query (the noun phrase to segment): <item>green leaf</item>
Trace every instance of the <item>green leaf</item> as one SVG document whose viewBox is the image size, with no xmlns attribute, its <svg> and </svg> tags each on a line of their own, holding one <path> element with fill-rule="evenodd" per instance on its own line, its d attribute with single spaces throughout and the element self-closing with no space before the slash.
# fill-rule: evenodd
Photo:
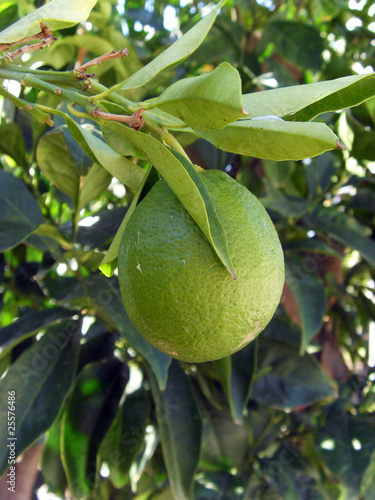
<svg viewBox="0 0 375 500">
<path fill-rule="evenodd" d="M 361 486 L 361 494 L 365 500 L 372 500 L 375 496 L 375 484 L 374 480 L 375 474 L 375 452 L 373 452 L 372 457 L 370 464 L 364 474 L 362 479 Z"/>
<path fill-rule="evenodd" d="M 12 349 L 18 344 L 31 336 L 35 335 L 41 330 L 63 319 L 69 318 L 74 315 L 74 311 L 58 307 L 56 308 L 31 312 L 19 318 L 9 325 L 1 329 L 0 330 L 0 358 L 4 357 Z"/>
<path fill-rule="evenodd" d="M 72 383 L 75 369 L 79 343 L 80 325 L 68 319 L 58 326 L 50 327 L 45 335 L 22 354 L 11 366 L 1 382 L 0 395 L 3 401 L 8 401 L 8 391 L 15 391 L 15 419 L 16 456 L 20 454 L 49 428 L 57 416 Z M 9 436 L 7 422 L 8 405 L 2 405 L 0 409 L 0 436 Z M 0 477 L 8 467 L 9 448 L 3 446 L 0 451 Z"/>
<path fill-rule="evenodd" d="M 309 260 L 305 259 L 304 261 L 296 256 L 287 256 L 285 259 L 286 280 L 297 304 L 299 314 L 302 326 L 302 334 L 300 350 L 301 354 L 305 352 L 308 345 L 316 333 L 320 330 L 326 309 L 325 289 L 322 281 L 317 275 L 315 271 L 320 262 L 312 257 Z"/>
<path fill-rule="evenodd" d="M 9 249 L 17 245 L 29 236 L 44 220 L 41 211 L 37 202 L 24 183 L 13 175 L 0 169 L 0 252 Z"/>
<path fill-rule="evenodd" d="M 96 485 L 99 474 L 97 463 L 97 455 L 102 441 L 111 424 L 116 413 L 119 402 L 129 378 L 129 369 L 127 365 L 114 358 L 88 365 L 81 371 L 78 377 L 65 407 L 62 419 L 62 449 L 63 463 L 69 486 L 73 496 L 81 499 L 88 498 Z"/>
<path fill-rule="evenodd" d="M 321 53 L 324 51 L 324 42 L 318 30 L 314 27 L 308 24 L 284 19 L 276 19 L 272 18 L 266 25 L 259 43 L 261 47 L 266 48 L 269 43 L 274 44 L 277 52 L 281 53 L 287 60 L 299 66 L 316 71 L 320 70 L 322 61 Z"/>
<path fill-rule="evenodd" d="M 91 168 L 87 176 L 83 177 L 80 188 L 79 199 L 79 206 L 78 210 L 80 210 L 86 206 L 89 202 L 96 199 L 102 192 L 106 190 L 111 181 L 112 177 L 107 170 L 106 170 L 99 165 L 95 163 Z"/>
<path fill-rule="evenodd" d="M 100 276 L 91 275 L 85 282 L 89 293 L 91 297 L 104 313 L 108 315 L 115 324 L 122 336 L 129 341 L 132 347 L 141 353 L 150 364 L 161 388 L 165 387 L 171 358 L 154 347 L 145 340 L 139 333 L 131 322 L 126 312 L 117 286 L 116 288 L 112 285 L 110 280 Z"/>
<path fill-rule="evenodd" d="M 140 389 L 128 395 L 118 411 L 110 429 L 107 434 L 102 444 L 100 451 L 101 460 L 108 464 L 110 471 L 110 479 L 114 486 L 119 489 L 125 486 L 129 479 L 128 472 L 136 456 L 144 444 L 145 431 L 147 422 L 148 404 L 146 390 L 142 387 Z"/>
<path fill-rule="evenodd" d="M 258 367 L 260 374 L 263 370 L 267 373 L 254 381 L 251 397 L 260 403 L 279 409 L 291 409 L 305 407 L 328 397 L 336 396 L 335 384 L 311 355 L 306 354 L 302 356 L 298 355 L 298 349 L 292 345 L 273 339 L 259 338 Z"/>
<path fill-rule="evenodd" d="M 192 500 L 194 475 L 198 464 L 200 449 L 202 425 L 191 387 L 187 376 L 180 367 L 176 360 L 172 360 L 169 371 L 168 381 L 164 391 L 160 390 L 153 375 L 150 376 L 151 387 L 155 403 L 158 426 L 165 461 L 171 486 L 174 496 L 180 500 Z"/>
<path fill-rule="evenodd" d="M 194 130 L 198 135 L 210 142 L 216 147 L 225 151 L 243 155 L 253 156 L 258 158 L 278 160 L 299 160 L 321 154 L 328 150 L 337 149 L 339 145 L 337 137 L 328 126 L 322 123 L 309 123 L 284 121 L 276 116 L 260 116 L 255 118 L 240 120 L 221 130 Z"/>
<path fill-rule="evenodd" d="M 266 196 L 259 199 L 267 209 L 273 210 L 277 212 L 286 217 L 297 217 L 305 212 L 308 206 L 306 199 L 295 196 L 287 196 L 275 188 L 273 183 L 269 182 L 268 179 L 263 179 L 266 191 Z"/>
<path fill-rule="evenodd" d="M 45 22 L 52 30 L 56 30 L 68 27 L 77 24 L 86 20 L 97 0 L 82 0 L 78 3 L 74 0 L 52 0 L 52 1 L 27 15 L 0 33 L 0 43 L 4 43 L 15 42 L 27 36 L 30 36 L 40 31 L 40 21 Z"/>
<path fill-rule="evenodd" d="M 291 500 L 310 499 L 322 499 L 317 490 L 317 485 L 312 468 L 308 461 L 302 455 L 300 450 L 290 444 L 287 439 L 283 439 L 280 445 L 272 457 L 262 462 L 262 468 L 267 479 L 274 486 L 278 493 L 280 498 Z"/>
<path fill-rule="evenodd" d="M 227 63 L 222 63 L 213 71 L 199 76 L 183 79 L 170 86 L 157 98 L 141 104 L 147 109 L 158 108 L 179 118 L 192 128 L 205 129 L 220 129 L 239 118 L 246 116 L 242 108 L 241 81 L 237 70 Z"/>
<path fill-rule="evenodd" d="M 90 132 L 90 126 L 81 127 L 72 120 L 67 119 L 67 125 L 74 138 L 79 144 L 86 154 L 98 163 L 112 175 L 118 179 L 119 181 L 133 189 L 137 189 L 142 181 L 144 174 L 144 170 L 120 154 L 115 151 L 107 144 L 97 136 Z"/>
<path fill-rule="evenodd" d="M 53 183 L 56 187 L 66 194 L 75 202 L 78 196 L 80 181 L 79 171 L 77 166 L 68 150 L 66 142 L 61 132 L 51 132 L 44 135 L 39 141 L 36 152 L 36 157 L 38 165 L 40 169 L 48 180 Z"/>
<path fill-rule="evenodd" d="M 200 462 L 202 467 L 209 470 L 213 468 L 228 470 L 234 467 L 239 468 L 243 466 L 249 451 L 249 445 L 250 435 L 248 426 L 244 423 L 240 424 L 234 422 L 228 408 L 224 406 L 218 409 L 214 407 L 205 399 L 199 407 L 203 415 L 202 420 L 204 424 L 203 431 L 202 448 Z"/>
<path fill-rule="evenodd" d="M 375 95 L 375 72 L 367 75 L 354 75 L 327 81 L 275 89 L 243 95 L 243 104 L 245 111 L 249 112 L 251 117 L 271 115 L 276 115 L 280 117 L 288 117 L 289 120 L 306 122 L 323 113 L 352 107 L 361 103 Z"/>
<path fill-rule="evenodd" d="M 233 278 L 235 278 L 235 272 L 228 249 L 226 234 L 210 198 L 208 190 L 191 163 L 181 154 L 166 147 L 156 139 L 151 136 L 114 122 L 106 124 L 107 126 L 116 130 L 127 138 L 139 149 L 143 152 L 150 162 L 162 176 L 200 228 Z"/>
<path fill-rule="evenodd" d="M 256 367 L 257 347 L 257 339 L 255 341 L 231 356 L 215 361 L 214 364 L 220 376 L 234 422 L 240 424 L 243 420 L 243 412 L 250 396 L 252 383 Z"/>
<path fill-rule="evenodd" d="M 0 152 L 7 155 L 11 157 L 16 161 L 18 165 L 25 166 L 25 145 L 21 130 L 17 124 L 13 123 L 2 123 L 0 126 Z"/>
<path fill-rule="evenodd" d="M 46 435 L 43 452 L 41 459 L 41 468 L 44 480 L 48 485 L 49 490 L 63 497 L 67 486 L 67 481 L 61 458 L 61 439 L 62 413 L 60 413 L 59 417 L 50 428 Z"/>
<path fill-rule="evenodd" d="M 361 484 L 361 480 L 370 462 L 373 451 L 373 437 L 375 434 L 375 423 L 373 417 L 361 415 L 356 416 L 332 412 L 326 423 L 326 425 L 318 430 L 316 437 L 316 445 L 319 453 L 328 467 L 347 485 L 357 493 L 359 492 Z"/>
<path fill-rule="evenodd" d="M 150 81 L 162 71 L 184 60 L 196 50 L 200 46 L 210 29 L 215 20 L 220 8 L 224 5 L 226 0 L 221 0 L 211 12 L 205 16 L 176 42 L 145 66 L 135 73 L 120 86 L 121 90 L 129 90 L 141 87 Z"/>
<path fill-rule="evenodd" d="M 330 236 L 334 239 L 345 245 L 358 251 L 371 265 L 375 265 L 375 242 L 370 238 L 371 230 L 368 226 L 365 226 L 352 217 L 343 212 L 339 212 L 335 207 L 318 207 L 314 210 L 303 217 L 303 221 L 311 228 Z"/>
<path fill-rule="evenodd" d="M 138 189 L 136 193 L 114 238 L 104 258 L 100 264 L 99 268 L 107 277 L 111 277 L 113 273 L 117 266 L 117 258 L 123 233 L 128 222 L 131 216 L 135 209 L 151 169 L 150 168 L 145 172 L 143 180 Z"/>
</svg>

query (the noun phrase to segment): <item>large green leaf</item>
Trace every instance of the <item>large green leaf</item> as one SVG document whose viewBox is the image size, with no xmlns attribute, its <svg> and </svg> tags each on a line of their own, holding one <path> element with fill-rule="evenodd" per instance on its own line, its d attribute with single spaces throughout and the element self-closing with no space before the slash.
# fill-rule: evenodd
<svg viewBox="0 0 375 500">
<path fill-rule="evenodd" d="M 96 199 L 102 192 L 106 190 L 111 181 L 112 177 L 110 173 L 105 169 L 98 164 L 95 163 L 91 168 L 87 176 L 83 177 L 80 188 L 79 199 L 79 210 L 83 208 L 91 201 Z"/>
<path fill-rule="evenodd" d="M 133 461 L 144 444 L 145 432 L 147 420 L 148 404 L 146 390 L 142 387 L 140 389 L 126 396 L 125 402 L 121 406 L 102 444 L 100 451 L 101 460 L 107 463 L 110 470 L 110 479 L 116 488 L 123 488 L 129 479 L 128 473 Z"/>
<path fill-rule="evenodd" d="M 74 311 L 58 307 L 55 308 L 31 312 L 19 318 L 9 325 L 1 329 L 0 330 L 0 359 L 4 356 L 19 343 L 42 330 L 50 325 L 64 319 L 74 316 Z"/>
<path fill-rule="evenodd" d="M 130 142 L 143 152 L 150 162 L 158 171 L 195 221 L 211 244 L 221 261 L 225 266 L 232 277 L 235 277 L 235 271 L 229 254 L 226 233 L 213 205 L 208 190 L 191 163 L 181 154 L 168 148 L 151 136 L 117 123 L 112 122 L 105 124 L 128 138 Z"/>
<path fill-rule="evenodd" d="M 254 381 L 251 398 L 259 402 L 275 408 L 290 409 L 307 406 L 325 398 L 335 396 L 335 385 L 312 356 L 306 354 L 300 357 L 297 347 L 274 339 L 259 338 L 258 367 L 260 374 L 264 370 L 265 374 Z"/>
<path fill-rule="evenodd" d="M 276 115 L 280 117 L 286 117 L 290 120 L 303 122 L 311 120 L 318 115 L 326 112 L 339 110 L 355 106 L 375 95 L 375 73 L 365 75 L 354 75 L 327 81 L 275 89 L 253 93 L 243 95 L 243 105 L 246 112 L 250 113 L 251 117 L 271 115 Z"/>
<path fill-rule="evenodd" d="M 346 213 L 340 212 L 335 207 L 319 207 L 303 217 L 303 221 L 311 228 L 330 236 L 334 239 L 345 245 L 358 251 L 370 264 L 375 265 L 375 242 L 369 237 L 371 233 L 371 229 L 357 221 L 355 218 L 348 215 Z"/>
<path fill-rule="evenodd" d="M 372 416 L 368 416 L 360 415 L 356 416 L 332 412 L 324 427 L 319 429 L 316 436 L 316 445 L 319 453 L 328 467 L 347 485 L 354 490 L 355 494 L 359 492 L 362 478 L 366 470 L 369 465 L 374 448 L 375 422 Z"/>
<path fill-rule="evenodd" d="M 44 220 L 41 211 L 37 202 L 24 183 L 13 175 L 0 169 L 0 251 L 4 251 L 17 245 L 29 236 Z"/>
<path fill-rule="evenodd" d="M 69 196 L 75 203 L 77 199 L 80 185 L 80 176 L 78 168 L 68 149 L 64 136 L 61 132 L 51 132 L 43 136 L 39 141 L 36 152 L 36 158 L 39 167 L 47 179 L 63 192 Z"/>
<path fill-rule="evenodd" d="M 14 123 L 6 123 L 2 122 L 0 126 L 0 153 L 6 154 L 10 156 L 20 165 L 25 165 L 25 144 L 20 127 Z"/>
<path fill-rule="evenodd" d="M 102 276 L 98 276 L 92 275 L 86 279 L 86 284 L 87 290 L 91 297 L 102 310 L 114 322 L 120 333 L 124 338 L 128 340 L 132 347 L 141 353 L 149 363 L 158 381 L 159 386 L 164 388 L 167 380 L 168 371 L 171 360 L 169 356 L 161 352 L 145 340 L 136 329 L 130 320 L 125 310 L 118 288 L 115 288 L 110 281 Z"/>
<path fill-rule="evenodd" d="M 156 406 L 157 422 L 165 461 L 172 490 L 175 498 L 182 500 L 193 500 L 193 483 L 195 471 L 197 467 L 200 453 L 200 449 L 202 425 L 191 387 L 188 379 L 176 360 L 173 360 L 170 367 L 168 380 L 165 390 L 161 391 L 158 387 L 155 379 L 152 374 L 150 378 L 153 395 Z"/>
<path fill-rule="evenodd" d="M 198 48 L 206 36 L 215 20 L 220 8 L 223 6 L 226 0 L 221 0 L 216 7 L 176 42 L 145 66 L 135 73 L 120 86 L 121 90 L 129 90 L 141 87 L 150 81 L 163 70 L 172 66 L 184 60 Z"/>
<path fill-rule="evenodd" d="M 220 130 L 194 130 L 198 135 L 212 143 L 216 147 L 225 151 L 243 155 L 253 156 L 259 158 L 278 160 L 299 160 L 309 157 L 316 156 L 328 150 L 337 149 L 339 145 L 337 137 L 328 126 L 322 123 L 287 122 L 275 116 L 260 116 L 255 118 L 240 120 Z"/>
<path fill-rule="evenodd" d="M 68 127 L 71 133 L 86 154 L 99 164 L 122 183 L 133 189 L 137 189 L 142 181 L 144 174 L 144 170 L 125 157 L 115 151 L 99 137 L 90 131 L 90 126 L 84 126 L 80 127 L 73 119 L 66 118 Z"/>
<path fill-rule="evenodd" d="M 299 314 L 302 326 L 301 353 L 304 353 L 308 345 L 316 333 L 320 330 L 326 309 L 325 289 L 323 283 L 316 273 L 316 269 L 320 261 L 313 257 L 303 260 L 294 255 L 285 257 L 285 266 L 286 280 L 297 304 Z"/>
<path fill-rule="evenodd" d="M 63 463 L 70 489 L 74 497 L 81 499 L 88 498 L 95 486 L 98 478 L 97 457 L 100 445 L 115 416 L 119 402 L 129 378 L 129 369 L 127 365 L 114 358 L 87 365 L 80 373 L 77 379 L 64 410 L 62 421 L 62 449 Z"/>
<path fill-rule="evenodd" d="M 8 419 L 8 407 L 4 403 L 0 409 L 0 436 L 16 437 L 16 454 L 19 455 L 49 428 L 57 416 L 72 383 L 75 370 L 79 343 L 80 329 L 79 323 L 68 320 L 57 326 L 50 327 L 45 335 L 22 354 L 10 367 L 5 376 L 1 381 L 0 390 L 2 401 L 8 401 L 8 391 L 15 391 L 15 436 L 9 434 L 7 425 Z M 2 446 L 0 453 L 0 477 L 8 467 L 9 448 Z"/>
<path fill-rule="evenodd" d="M 237 119 L 246 116 L 242 108 L 241 81 L 237 70 L 227 63 L 222 63 L 213 71 L 199 76 L 180 80 L 169 87 L 157 98 L 142 104 L 147 110 L 157 107 L 179 118 L 192 128 L 203 129 L 220 129 Z"/>
<path fill-rule="evenodd" d="M 65 28 L 77 24 L 86 20 L 97 0 L 80 0 L 78 3 L 74 0 L 52 0 L 47 4 L 32 12 L 1 32 L 0 35 L 0 43 L 4 43 L 15 42 L 23 38 L 34 34 L 40 32 L 40 22 L 43 21 L 53 30 Z"/>
</svg>

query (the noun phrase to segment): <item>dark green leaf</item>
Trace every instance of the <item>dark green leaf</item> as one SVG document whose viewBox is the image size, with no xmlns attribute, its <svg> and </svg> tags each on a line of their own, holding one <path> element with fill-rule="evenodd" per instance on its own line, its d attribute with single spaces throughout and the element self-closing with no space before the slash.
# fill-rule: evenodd
<svg viewBox="0 0 375 500">
<path fill-rule="evenodd" d="M 165 390 L 161 392 L 152 373 L 150 380 L 156 408 L 157 419 L 164 457 L 172 490 L 175 497 L 181 500 L 193 500 L 193 481 L 199 458 L 202 426 L 191 387 L 188 379 L 176 360 L 173 360 L 170 367 L 168 380 Z"/>
<path fill-rule="evenodd" d="M 147 420 L 148 404 L 145 388 L 141 388 L 136 391 L 126 396 L 125 401 L 119 409 L 110 429 L 107 434 L 102 444 L 100 451 L 101 460 L 108 464 L 110 471 L 110 479 L 116 488 L 123 488 L 128 481 L 128 472 L 136 456 L 144 444 L 144 438 Z"/>
<path fill-rule="evenodd" d="M 32 312 L 16 320 L 11 324 L 1 329 L 0 330 L 0 358 L 4 356 L 19 343 L 47 327 L 56 322 L 73 316 L 74 311 L 57 307 L 58 308 L 48 309 Z"/>
<path fill-rule="evenodd" d="M 62 422 L 63 435 L 62 440 L 63 463 L 70 489 L 74 497 L 81 498 L 88 498 L 96 485 L 98 477 L 98 470 L 96 466 L 97 455 L 102 441 L 115 416 L 119 402 L 129 378 L 129 370 L 127 365 L 114 358 L 112 359 L 87 365 L 79 374 L 63 413 Z"/>
<path fill-rule="evenodd" d="M 321 55 L 324 48 L 323 40 L 318 30 L 312 26 L 298 22 L 271 18 L 271 21 L 265 26 L 260 44 L 265 48 L 271 41 L 275 46 L 277 51 L 290 61 L 299 66 L 305 67 L 315 71 L 319 70 L 322 62 Z"/>
<path fill-rule="evenodd" d="M 266 179 L 263 180 L 265 186 L 266 192 L 266 196 L 262 197 L 260 200 L 264 206 L 268 209 L 273 210 L 277 212 L 286 217 L 297 217 L 306 211 L 308 205 L 306 200 L 302 198 L 294 196 L 287 196 L 278 190 Z"/>
<path fill-rule="evenodd" d="M 248 443 L 250 435 L 247 425 L 243 423 L 240 425 L 234 422 L 228 409 L 224 407 L 218 409 L 214 408 L 205 401 L 202 404 L 202 411 L 203 433 L 201 459 L 201 464 L 208 468 L 214 467 L 223 470 L 229 470 L 234 467 L 239 468 L 244 464 L 248 451 Z"/>
<path fill-rule="evenodd" d="M 62 426 L 61 418 L 62 414 L 60 414 L 59 418 L 53 423 L 48 432 L 45 439 L 43 452 L 41 460 L 41 468 L 45 482 L 47 483 L 50 490 L 58 495 L 64 496 L 67 485 L 66 477 L 61 458 L 61 424 Z"/>
<path fill-rule="evenodd" d="M 374 448 L 375 422 L 371 416 L 364 416 L 360 415 L 356 416 L 336 413 L 332 413 L 328 419 L 325 426 L 318 431 L 316 438 L 316 445 L 321 456 L 327 465 L 344 483 L 354 490 L 355 494 L 359 492 L 363 475 L 369 465 Z"/>
<path fill-rule="evenodd" d="M 375 242 L 368 237 L 371 233 L 370 228 L 362 224 L 352 217 L 343 212 L 339 212 L 336 207 L 318 207 L 311 212 L 303 217 L 303 221 L 312 229 L 319 231 L 326 235 L 327 234 L 337 241 L 358 251 L 370 264 L 375 265 Z"/>
<path fill-rule="evenodd" d="M 68 149 L 64 136 L 61 132 L 52 132 L 43 136 L 39 142 L 36 153 L 37 162 L 39 167 L 47 179 L 63 192 L 69 196 L 75 203 L 78 196 L 80 182 L 80 177 L 78 168 L 71 155 Z"/>
<path fill-rule="evenodd" d="M 214 362 L 220 376 L 229 405 L 233 419 L 237 423 L 241 423 L 243 419 L 243 411 L 250 396 L 252 381 L 256 367 L 257 347 L 257 340 L 256 340 L 233 355 Z"/>
<path fill-rule="evenodd" d="M 195 484 L 194 493 L 194 500 L 239 500 L 239 495 L 243 490 L 243 486 L 237 477 L 225 471 L 206 473 L 199 477 Z"/>
<path fill-rule="evenodd" d="M 315 272 L 320 262 L 312 256 L 303 260 L 295 256 L 287 256 L 285 259 L 285 270 L 286 280 L 297 304 L 299 315 L 302 325 L 301 353 L 305 352 L 308 345 L 316 333 L 320 330 L 326 309 L 325 289 L 323 283 Z"/>
<path fill-rule="evenodd" d="M 15 391 L 15 404 L 16 454 L 19 455 L 49 428 L 57 416 L 72 383 L 76 365 L 76 361 L 79 343 L 80 325 L 70 320 L 66 320 L 57 326 L 50 327 L 45 335 L 22 354 L 11 366 L 1 382 L 0 391 L 2 401 L 8 401 L 8 391 Z M 5 404 L 0 407 L 0 436 L 9 436 L 7 425 L 7 412 L 8 408 Z M 0 453 L 0 475 L 8 468 L 8 447 L 2 446 Z"/>
<path fill-rule="evenodd" d="M 31 234 L 44 220 L 41 211 L 37 202 L 24 183 L 11 174 L 0 169 L 0 251 L 4 251 L 17 245 Z"/>
<path fill-rule="evenodd" d="M 0 127 L 0 152 L 4 154 L 8 155 L 14 159 L 18 164 L 24 166 L 25 164 L 25 145 L 21 130 L 20 130 L 19 126 L 13 123 L 2 123 Z"/>
<path fill-rule="evenodd" d="M 305 407 L 321 400 L 335 395 L 335 384 L 322 369 L 312 356 L 307 354 L 300 356 L 296 347 L 273 339 L 259 338 L 258 369 L 262 374 L 263 369 L 267 373 L 254 381 L 251 398 L 259 402 L 275 408 L 289 409 Z"/>
<path fill-rule="evenodd" d="M 287 440 L 283 440 L 279 447 L 271 459 L 262 460 L 262 470 L 265 476 L 274 486 L 278 492 L 281 498 L 293 500 L 320 500 L 322 498 L 317 490 L 315 478 L 311 477 L 311 472 L 309 469 L 309 465 L 303 457 L 298 449 L 291 445 Z"/>
<path fill-rule="evenodd" d="M 118 284 L 116 280 L 116 288 L 111 284 L 110 280 L 103 277 L 93 275 L 86 279 L 87 290 L 94 301 L 113 321 L 123 337 L 128 340 L 132 347 L 141 353 L 150 364 L 161 388 L 165 387 L 169 367 L 171 358 L 154 347 L 145 340 L 139 333 L 129 319 L 124 307 L 118 288 Z"/>
</svg>

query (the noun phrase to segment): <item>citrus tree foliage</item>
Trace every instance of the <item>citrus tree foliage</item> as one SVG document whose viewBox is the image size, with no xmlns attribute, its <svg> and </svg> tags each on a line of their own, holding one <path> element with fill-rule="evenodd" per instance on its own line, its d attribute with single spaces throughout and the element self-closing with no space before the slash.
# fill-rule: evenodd
<svg viewBox="0 0 375 500">
<path fill-rule="evenodd" d="M 45 484 L 62 499 L 67 488 L 73 498 L 202 499 L 229 498 L 374 499 L 374 360 L 369 365 L 369 338 L 375 322 L 374 289 L 375 134 L 374 7 L 372 2 L 323 1 L 289 2 L 229 0 L 214 7 L 207 2 L 125 0 L 125 9 L 114 0 L 50 1 L 0 2 L 0 88 L 1 102 L 0 145 L 0 298 L 1 302 L 0 357 L 1 430 L 0 473 L 7 474 L 7 391 L 15 391 L 17 457 L 37 440 L 44 443 L 41 468 Z M 204 194 L 196 167 L 223 169 L 259 197 L 274 221 L 285 252 L 286 283 L 281 303 L 271 323 L 257 340 L 228 359 L 194 365 L 177 362 L 148 344 L 129 321 L 121 300 L 116 272 L 119 241 L 135 206 L 162 175 L 202 230 L 230 274 L 235 273 L 214 207 Z"/>
</svg>

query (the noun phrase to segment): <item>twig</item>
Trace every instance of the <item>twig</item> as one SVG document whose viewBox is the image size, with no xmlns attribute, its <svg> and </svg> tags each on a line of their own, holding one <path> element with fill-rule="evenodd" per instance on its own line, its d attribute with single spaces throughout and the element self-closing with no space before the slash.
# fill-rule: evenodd
<svg viewBox="0 0 375 500">
<path fill-rule="evenodd" d="M 76 65 L 74 69 L 80 73 L 84 72 L 89 68 L 96 65 L 100 65 L 102 62 L 110 60 L 117 58 L 123 58 L 128 55 L 128 51 L 126 48 L 118 51 L 113 50 L 94 59 L 93 59 L 82 65 Z"/>
<path fill-rule="evenodd" d="M 29 42 L 32 41 L 40 39 L 40 40 L 47 39 L 54 36 L 53 35 L 52 31 L 45 23 L 41 22 L 40 25 L 41 31 L 38 33 L 29 37 L 26 37 L 20 40 L 15 42 L 5 43 L 0 43 L 0 51 L 4 51 L 7 50 L 14 45 L 24 44 Z"/>
<path fill-rule="evenodd" d="M 137 109 L 132 115 L 121 115 L 109 113 L 103 111 L 99 108 L 96 108 L 90 113 L 95 117 L 119 122 L 128 124 L 131 129 L 139 130 L 144 124 L 143 114 L 144 108 Z"/>
<path fill-rule="evenodd" d="M 51 43 L 57 40 L 57 38 L 53 36 L 51 36 L 35 44 L 29 44 L 25 45 L 14 51 L 5 55 L 6 59 L 7 59 L 11 62 L 13 62 L 14 58 L 19 56 L 25 53 L 34 51 L 38 50 L 42 50 L 45 46 L 49 47 Z"/>
</svg>

